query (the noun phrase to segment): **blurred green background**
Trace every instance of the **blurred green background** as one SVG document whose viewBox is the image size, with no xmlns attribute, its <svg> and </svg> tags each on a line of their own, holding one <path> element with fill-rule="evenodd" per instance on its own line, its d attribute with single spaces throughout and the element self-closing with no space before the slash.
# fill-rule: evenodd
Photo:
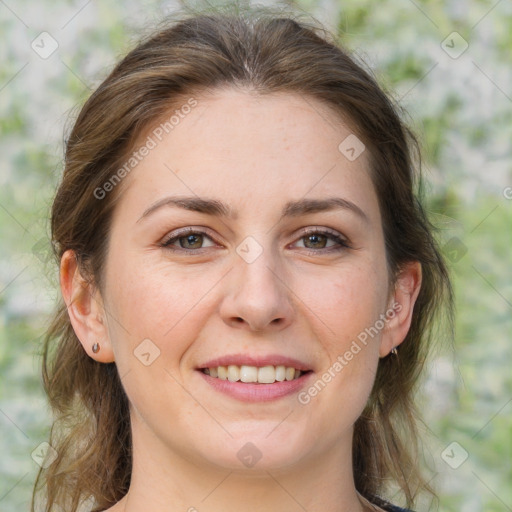
<svg viewBox="0 0 512 512">
<path fill-rule="evenodd" d="M 339 36 L 341 41 L 373 69 L 380 82 L 408 112 L 407 120 L 423 142 L 424 168 L 427 180 L 427 205 L 452 272 L 456 295 L 457 314 L 455 347 L 441 337 L 419 397 L 425 421 L 422 431 L 428 455 L 427 474 L 440 496 L 439 510 L 453 512 L 512 511 L 512 341 L 512 284 L 510 263 L 512 192 L 512 1 L 342 0 L 301 0 L 292 4 L 311 13 Z M 177 3 L 155 1 L 94 2 L 4 0 L 0 4 L 0 132 L 0 376 L 0 512 L 28 511 L 32 484 L 37 470 L 37 448 L 47 437 L 50 419 L 40 383 L 39 345 L 57 294 L 57 269 L 48 253 L 48 210 L 62 170 L 63 142 L 80 104 L 104 78 L 115 61 L 131 47 L 142 29 L 150 29 L 161 17 L 175 10 Z"/>
</svg>

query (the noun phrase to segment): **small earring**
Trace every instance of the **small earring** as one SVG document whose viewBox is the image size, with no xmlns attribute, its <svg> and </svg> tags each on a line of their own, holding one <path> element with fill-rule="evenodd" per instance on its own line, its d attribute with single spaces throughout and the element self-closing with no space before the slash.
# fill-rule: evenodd
<svg viewBox="0 0 512 512">
<path fill-rule="evenodd" d="M 398 352 L 397 354 L 397 348 L 395 347 L 393 347 L 391 351 L 391 355 L 392 354 L 395 356 L 397 356 Z"/>
<path fill-rule="evenodd" d="M 100 345 L 98 343 L 94 343 L 92 347 L 92 350 L 94 354 L 98 353 L 100 349 Z"/>
</svg>

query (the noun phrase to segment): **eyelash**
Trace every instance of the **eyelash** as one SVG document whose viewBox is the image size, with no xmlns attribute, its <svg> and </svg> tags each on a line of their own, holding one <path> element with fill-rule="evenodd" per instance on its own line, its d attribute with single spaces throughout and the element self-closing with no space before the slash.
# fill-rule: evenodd
<svg viewBox="0 0 512 512">
<path fill-rule="evenodd" d="M 336 232 L 324 228 L 322 229 L 311 229 L 304 231 L 298 239 L 299 240 L 308 236 L 318 234 L 326 237 L 340 245 L 337 247 L 332 247 L 317 249 L 303 249 L 307 254 L 314 255 L 321 253 L 339 252 L 351 248 L 351 247 L 348 241 Z M 191 234 L 198 235 L 202 235 L 207 237 L 213 241 L 213 238 L 205 231 L 192 228 L 187 228 L 170 237 L 166 237 L 160 244 L 160 246 L 173 252 L 183 253 L 191 255 L 194 255 L 206 248 L 193 249 L 177 248 L 171 247 L 171 244 L 186 236 Z"/>
</svg>

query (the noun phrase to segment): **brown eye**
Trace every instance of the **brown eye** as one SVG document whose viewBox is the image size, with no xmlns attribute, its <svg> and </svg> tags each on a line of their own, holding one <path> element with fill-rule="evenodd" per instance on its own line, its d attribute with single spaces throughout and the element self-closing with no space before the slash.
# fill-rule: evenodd
<svg viewBox="0 0 512 512">
<path fill-rule="evenodd" d="M 304 237 L 303 238 L 305 241 L 305 246 L 308 248 L 319 249 L 325 248 L 328 238 L 327 236 L 320 234 L 311 234 Z M 307 244 L 311 243 L 311 245 Z"/>
<path fill-rule="evenodd" d="M 160 245 L 165 248 L 171 250 L 179 251 L 181 250 L 190 252 L 201 249 L 214 246 L 215 244 L 207 234 L 201 231 L 192 229 L 188 229 L 174 234 L 172 234 L 162 241 Z"/>
<path fill-rule="evenodd" d="M 180 245 L 183 248 L 196 249 L 200 248 L 203 242 L 203 235 L 199 234 L 188 234 L 190 235 L 183 236 L 178 238 Z"/>
<path fill-rule="evenodd" d="M 303 249 L 307 249 L 311 254 L 316 253 L 320 254 L 325 253 L 345 250 L 351 247 L 349 241 L 340 234 L 336 232 L 327 231 L 324 227 L 324 229 L 316 229 L 307 231 L 296 243 L 303 243 Z"/>
</svg>

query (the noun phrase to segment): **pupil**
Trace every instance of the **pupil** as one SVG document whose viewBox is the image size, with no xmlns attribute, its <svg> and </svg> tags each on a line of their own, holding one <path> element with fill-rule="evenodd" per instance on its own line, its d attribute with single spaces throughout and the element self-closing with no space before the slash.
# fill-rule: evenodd
<svg viewBox="0 0 512 512">
<path fill-rule="evenodd" d="M 196 240 L 196 244 L 197 242 L 198 244 L 197 239 L 200 239 L 201 235 L 190 234 L 185 237 L 186 239 L 186 244 L 189 245 L 194 245 L 194 241 Z"/>
<path fill-rule="evenodd" d="M 325 237 L 322 235 L 309 235 L 308 237 L 309 241 L 313 243 L 313 245 L 315 245 L 319 243 L 319 239 Z"/>
</svg>

